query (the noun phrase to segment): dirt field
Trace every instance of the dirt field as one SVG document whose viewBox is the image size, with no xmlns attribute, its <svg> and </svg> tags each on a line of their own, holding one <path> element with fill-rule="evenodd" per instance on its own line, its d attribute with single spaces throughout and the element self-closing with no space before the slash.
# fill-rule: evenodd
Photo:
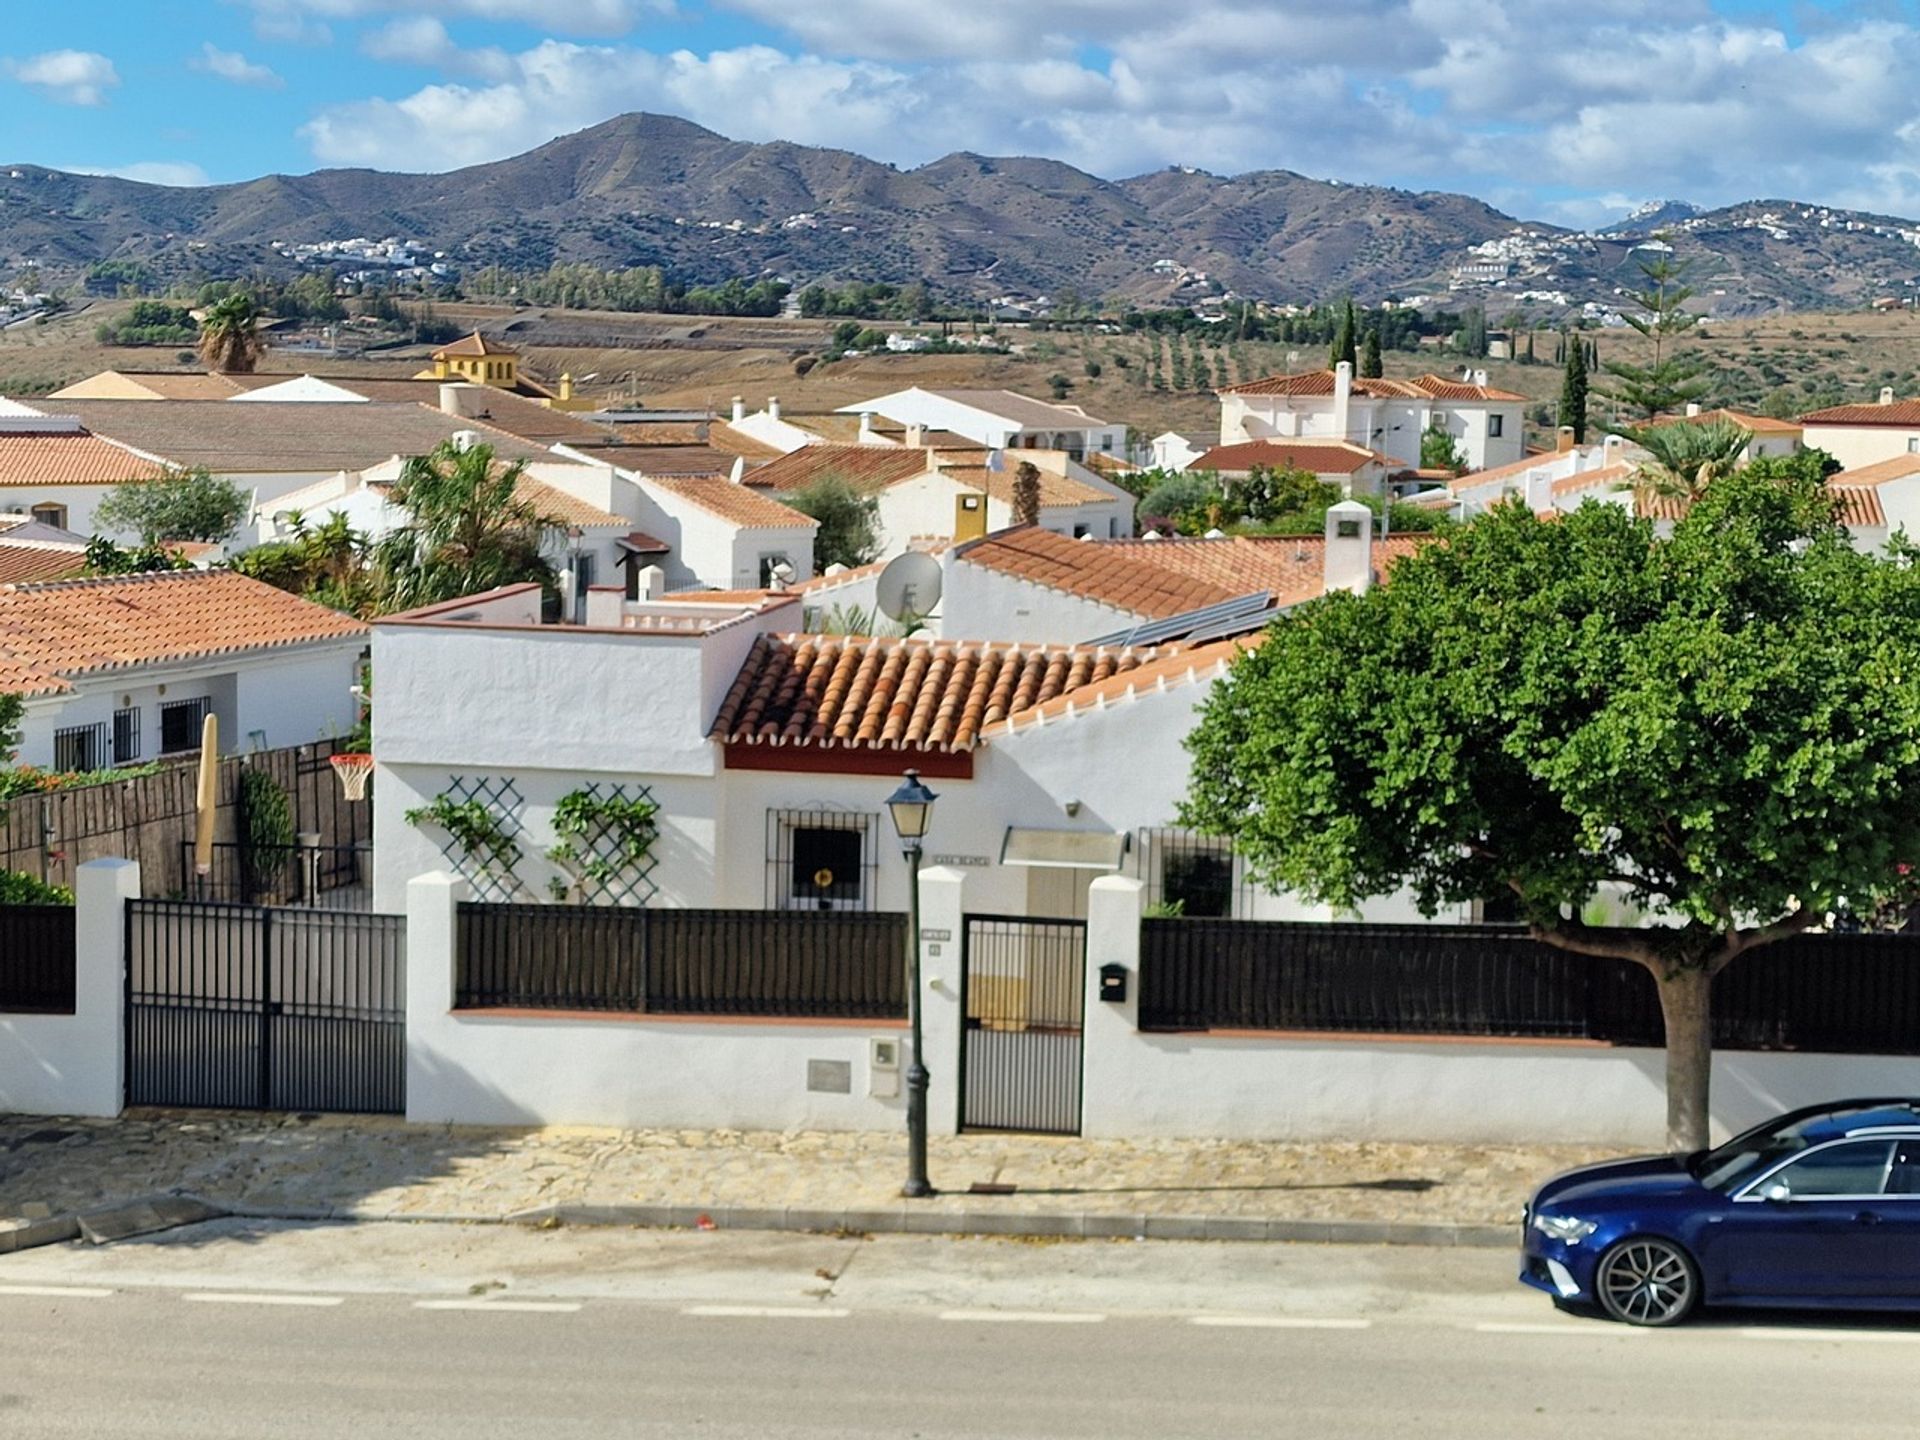
<svg viewBox="0 0 1920 1440">
<path fill-rule="evenodd" d="M 1001 331 L 1022 354 L 875 355 L 815 365 L 802 377 L 794 362 L 824 350 L 833 322 L 617 314 L 456 305 L 436 308 L 442 319 L 504 332 L 523 349 L 530 373 L 549 381 L 570 372 L 585 393 L 617 403 L 724 410 L 737 394 L 755 410 L 776 395 L 790 414 L 824 411 L 905 386 L 1007 388 L 1046 398 L 1054 375 L 1066 378 L 1069 400 L 1106 419 L 1125 421 L 1148 436 L 1170 429 L 1210 432 L 1217 424 L 1216 386 L 1325 362 L 1318 347 L 1156 336 Z M 1842 400 L 1867 400 L 1888 384 L 1902 395 L 1920 394 L 1920 314 L 1793 314 L 1714 325 L 1695 345 L 1708 359 L 1716 384 L 1707 401 L 1790 415 Z M 105 368 L 193 369 L 182 349 L 105 347 L 93 340 L 95 328 L 127 302 L 105 301 L 49 323 L 0 332 L 0 394 L 39 394 Z M 1479 361 L 1493 383 L 1525 394 L 1535 402 L 1528 430 L 1537 439 L 1547 435 L 1560 380 L 1549 332 L 1536 338 L 1537 364 Z M 427 346 L 357 360 L 310 352 L 272 351 L 263 369 L 408 376 L 426 365 Z M 1462 360 L 1434 347 L 1419 354 L 1388 352 L 1388 374 L 1458 373 Z M 1629 331 L 1593 331 L 1602 359 L 1645 360 L 1646 343 Z"/>
</svg>

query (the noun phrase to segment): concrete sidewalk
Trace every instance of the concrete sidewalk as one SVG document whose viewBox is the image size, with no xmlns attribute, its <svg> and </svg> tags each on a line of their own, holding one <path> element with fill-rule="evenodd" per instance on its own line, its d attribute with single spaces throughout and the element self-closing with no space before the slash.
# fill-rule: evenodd
<svg viewBox="0 0 1920 1440">
<path fill-rule="evenodd" d="M 109 1121 L 0 1116 L 0 1251 L 72 1237 L 79 1217 L 98 1216 L 103 1237 L 184 1222 L 198 1212 L 160 1197 L 190 1197 L 224 1213 L 282 1218 L 662 1225 L 734 1228 L 1475 1244 L 1513 1244 L 1516 1214 L 1532 1186 L 1556 1171 L 1604 1157 L 1592 1148 L 1345 1143 L 1137 1142 L 978 1134 L 934 1139 L 930 1167 L 939 1195 L 909 1204 L 897 1195 L 904 1170 L 904 1137 L 874 1134 L 629 1131 L 577 1128 L 424 1127 L 386 1118 L 143 1110 Z"/>
</svg>

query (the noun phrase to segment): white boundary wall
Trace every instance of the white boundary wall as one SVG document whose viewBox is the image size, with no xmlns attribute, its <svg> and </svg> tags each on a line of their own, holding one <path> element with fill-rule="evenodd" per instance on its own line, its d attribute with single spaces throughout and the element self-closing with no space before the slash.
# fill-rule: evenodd
<svg viewBox="0 0 1920 1440">
<path fill-rule="evenodd" d="M 120 1114 L 124 1090 L 124 902 L 140 894 L 140 870 L 136 862 L 105 858 L 80 865 L 76 872 L 76 1013 L 62 1016 L 0 1013 L 0 1112 L 110 1117 Z"/>
</svg>

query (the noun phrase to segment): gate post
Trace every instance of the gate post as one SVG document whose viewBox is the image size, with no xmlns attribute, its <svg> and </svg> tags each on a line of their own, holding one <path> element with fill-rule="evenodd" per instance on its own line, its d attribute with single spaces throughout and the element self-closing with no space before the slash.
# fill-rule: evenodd
<svg viewBox="0 0 1920 1440">
<path fill-rule="evenodd" d="M 449 1027 L 456 987 L 458 905 L 469 896 L 466 883 L 448 872 L 435 872 L 415 877 L 406 886 L 406 1119 L 417 1122 L 442 1120 L 456 1108 L 445 1097 L 451 1086 L 456 1090 L 463 1076 L 445 1073 L 434 1041 Z"/>
<path fill-rule="evenodd" d="M 126 903 L 141 896 L 140 865 L 135 861 L 111 858 L 86 862 L 75 870 L 75 994 L 71 1113 L 110 1118 L 121 1113 L 125 1096 L 127 953 Z"/>
<path fill-rule="evenodd" d="M 965 936 L 964 902 L 966 872 L 954 867 L 931 866 L 920 874 L 922 989 L 922 1037 L 932 1078 L 929 1091 L 928 1132 L 934 1135 L 957 1135 L 960 1121 L 961 1049 L 963 1042 L 961 959 Z"/>
<path fill-rule="evenodd" d="M 1116 1136 L 1128 1134 L 1125 1094 L 1129 1081 L 1130 1058 L 1137 1041 L 1140 982 L 1141 923 L 1144 906 L 1144 888 L 1140 880 L 1107 874 L 1094 880 L 1089 888 L 1083 1068 L 1082 1136 Z M 1125 968 L 1126 996 L 1124 1002 L 1101 999 L 1100 968 L 1113 963 Z"/>
</svg>

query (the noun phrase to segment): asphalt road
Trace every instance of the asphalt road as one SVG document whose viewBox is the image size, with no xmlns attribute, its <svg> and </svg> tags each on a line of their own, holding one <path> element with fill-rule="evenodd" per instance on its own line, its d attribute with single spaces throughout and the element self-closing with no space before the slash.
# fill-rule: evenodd
<svg viewBox="0 0 1920 1440">
<path fill-rule="evenodd" d="M 422 1437 L 872 1437 L 1465 1436 L 1909 1436 L 1920 1321 L 1722 1314 L 1678 1332 L 1649 1333 L 1561 1315 L 1512 1283 L 1504 1252 L 1123 1242 L 1061 1243 L 419 1226 L 301 1227 L 225 1222 L 148 1241 L 0 1256 L 0 1435 L 30 1437 Z"/>
</svg>

